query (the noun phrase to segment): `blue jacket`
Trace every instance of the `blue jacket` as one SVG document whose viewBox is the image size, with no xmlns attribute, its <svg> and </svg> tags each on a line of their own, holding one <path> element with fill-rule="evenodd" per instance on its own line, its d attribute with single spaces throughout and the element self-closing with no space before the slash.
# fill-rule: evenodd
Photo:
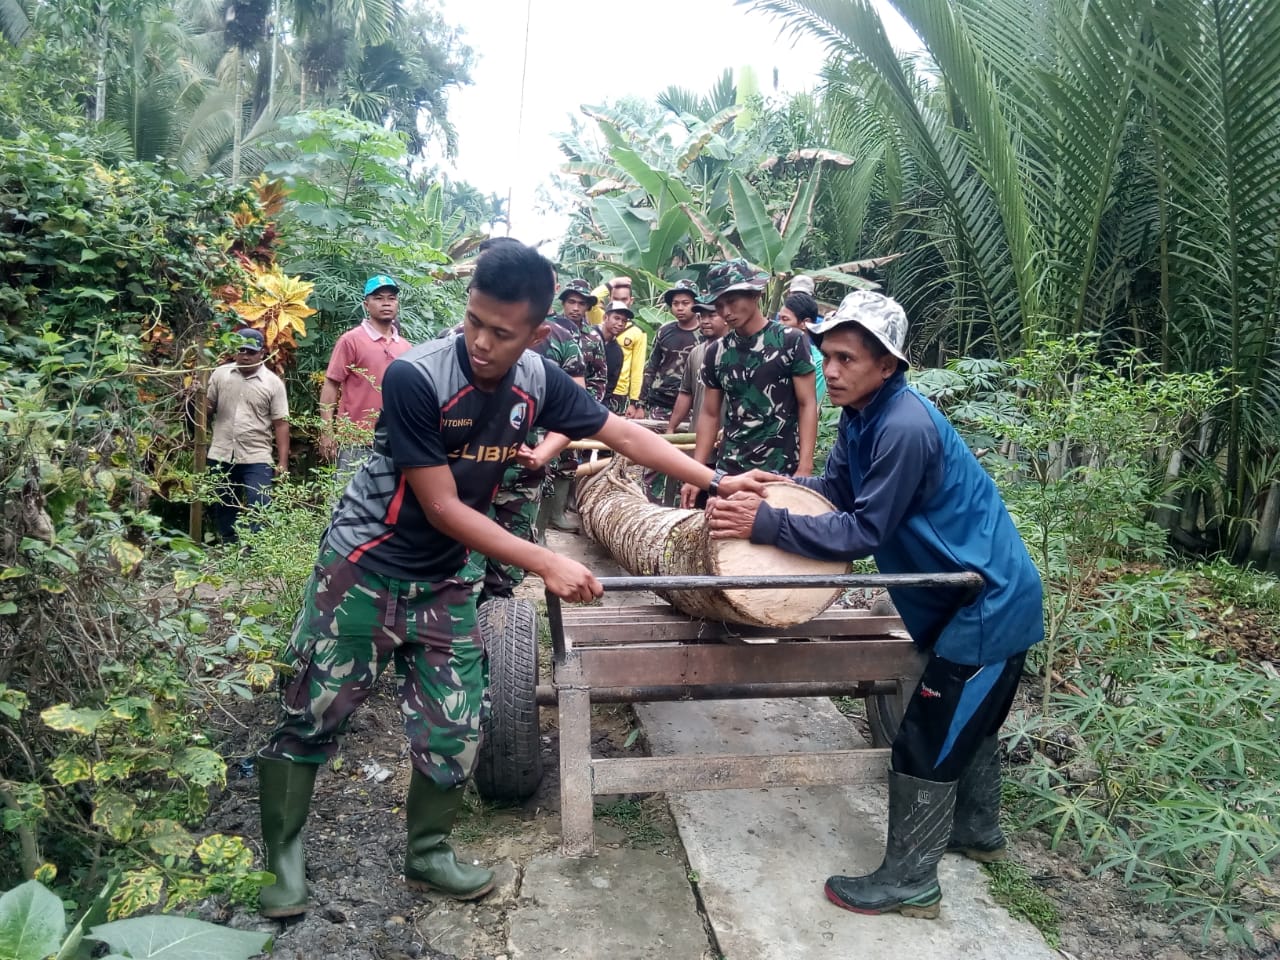
<svg viewBox="0 0 1280 960">
<path fill-rule="evenodd" d="M 901 371 L 889 379 L 861 412 L 846 407 L 839 423 L 839 435 L 821 478 L 796 478 L 798 482 L 827 496 L 838 511 L 819 516 L 796 516 L 761 503 L 752 529 L 750 541 L 819 559 L 858 559 L 872 554 L 881 573 L 978 572 L 987 582 L 977 599 L 958 609 L 959 591 L 930 588 L 895 588 L 889 592 L 908 630 L 918 644 L 953 662 L 979 666 L 1003 661 L 1044 639 L 1042 582 L 993 482 L 951 425 L 928 400 L 907 384 Z"/>
</svg>

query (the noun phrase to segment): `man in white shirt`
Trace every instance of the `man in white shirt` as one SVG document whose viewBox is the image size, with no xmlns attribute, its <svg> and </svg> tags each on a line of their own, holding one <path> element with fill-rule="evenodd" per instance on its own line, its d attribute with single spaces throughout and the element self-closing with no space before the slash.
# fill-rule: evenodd
<svg viewBox="0 0 1280 960">
<path fill-rule="evenodd" d="M 217 498 L 212 508 L 215 529 L 223 542 L 236 543 L 235 521 L 242 507 L 257 508 L 269 504 L 272 478 L 272 440 L 274 434 L 276 473 L 282 476 L 287 472 L 290 439 L 286 390 L 281 379 L 265 367 L 265 339 L 259 330 L 244 328 L 235 332 L 241 341 L 233 362 L 220 365 L 211 375 L 208 387 L 208 411 L 212 426 L 212 440 L 208 452 L 207 467 L 216 484 Z"/>
</svg>

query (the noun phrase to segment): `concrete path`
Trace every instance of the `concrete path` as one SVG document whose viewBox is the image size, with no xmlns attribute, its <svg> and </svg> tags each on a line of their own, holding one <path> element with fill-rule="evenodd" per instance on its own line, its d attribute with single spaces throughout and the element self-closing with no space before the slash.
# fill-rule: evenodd
<svg viewBox="0 0 1280 960">
<path fill-rule="evenodd" d="M 696 792 L 667 796 L 720 953 L 710 951 L 688 880 L 679 861 L 634 850 L 602 848 L 596 859 L 569 860 L 553 855 L 536 858 L 526 869 L 510 928 L 510 958 L 561 958 L 565 960 L 852 960 L 1061 960 L 1031 926 L 1015 921 L 989 898 L 985 877 L 976 864 L 956 855 L 945 856 L 941 870 L 944 893 L 942 916 L 936 921 L 857 916 L 827 903 L 821 887 L 828 874 L 869 872 L 879 865 L 884 843 L 886 799 L 884 787 L 830 787 Z M 642 704 L 635 707 L 653 754 L 770 753 L 843 749 L 862 745 L 853 726 L 827 699 Z M 586 539 L 552 532 L 549 546 L 586 563 L 600 576 L 622 573 L 602 548 Z M 649 595 L 615 594 L 604 597 L 605 605 L 647 602 Z"/>
<path fill-rule="evenodd" d="M 538 856 L 527 865 L 523 879 L 521 904 L 510 919 L 510 960 L 550 960 L 555 957 L 576 960 L 628 960 L 644 958 L 671 960 L 699 960 L 709 955 L 708 942 L 690 885 L 679 860 L 642 850 L 601 848 L 597 857 L 570 860 L 557 856 Z"/>
<path fill-rule="evenodd" d="M 969 958 L 976 960 L 1052 960 L 1058 956 L 1031 926 L 1015 921 L 987 895 L 986 880 L 977 865 L 955 854 L 944 857 L 941 873 L 944 895 L 942 914 L 937 921 L 909 920 L 898 916 L 862 917 L 834 907 L 824 898 L 822 883 L 832 873 L 861 874 L 877 868 L 883 851 L 886 801 L 884 787 L 821 787 L 696 792 L 667 796 L 712 927 L 725 960 L 807 960 L 811 958 L 857 958 L 861 960 L 910 960 L 928 957 Z M 636 706 L 653 754 L 764 753 L 845 749 L 861 745 L 855 730 L 827 699 L 646 704 Z"/>
</svg>

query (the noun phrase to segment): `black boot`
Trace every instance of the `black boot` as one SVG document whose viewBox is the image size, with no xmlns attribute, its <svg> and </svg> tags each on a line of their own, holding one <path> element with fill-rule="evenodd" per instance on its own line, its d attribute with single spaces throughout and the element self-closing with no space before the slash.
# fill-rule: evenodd
<svg viewBox="0 0 1280 960">
<path fill-rule="evenodd" d="M 258 757 L 257 763 L 260 792 L 260 814 L 267 869 L 277 877 L 272 885 L 264 888 L 259 892 L 260 914 L 270 918 L 282 918 L 300 915 L 308 909 L 302 829 L 308 816 L 318 765 Z"/>
<path fill-rule="evenodd" d="M 886 850 L 881 866 L 871 874 L 860 877 L 829 877 L 824 888 L 828 899 L 838 906 L 856 913 L 877 914 L 897 911 L 908 917 L 933 919 L 939 915 L 941 892 L 937 877 L 937 865 L 944 852 L 951 827 L 955 803 L 956 784 L 928 781 L 889 771 L 889 820 Z"/>
<path fill-rule="evenodd" d="M 494 871 L 459 863 L 447 840 L 464 798 L 465 786 L 441 789 L 415 769 L 412 774 L 406 807 L 408 841 L 405 868 L 406 883 L 410 888 L 421 891 L 436 891 L 461 900 L 477 899 L 488 893 L 495 884 Z"/>
<path fill-rule="evenodd" d="M 1007 858 L 1006 840 L 999 823 L 1001 800 L 1001 764 L 999 738 L 994 735 L 983 740 L 971 762 L 958 780 L 954 824 L 947 849 L 964 855 L 979 862 L 994 862 Z"/>
</svg>

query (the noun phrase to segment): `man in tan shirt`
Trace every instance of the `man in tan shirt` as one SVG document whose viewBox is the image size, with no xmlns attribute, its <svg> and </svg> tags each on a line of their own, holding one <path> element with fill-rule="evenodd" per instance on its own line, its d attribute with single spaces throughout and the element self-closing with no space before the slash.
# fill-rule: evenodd
<svg viewBox="0 0 1280 960">
<path fill-rule="evenodd" d="M 264 366 L 265 342 L 261 331 L 245 328 L 235 332 L 242 340 L 233 362 L 221 365 L 211 375 L 208 387 L 208 410 L 212 425 L 212 440 L 208 452 L 208 470 L 216 484 L 217 498 L 212 508 L 215 529 L 223 542 L 236 543 L 235 521 L 242 507 L 260 507 L 269 503 L 272 478 L 272 435 L 275 440 L 277 474 L 283 476 L 287 471 L 290 441 L 286 390 L 281 379 Z M 259 525 L 251 521 L 250 528 L 256 531 Z"/>
</svg>

